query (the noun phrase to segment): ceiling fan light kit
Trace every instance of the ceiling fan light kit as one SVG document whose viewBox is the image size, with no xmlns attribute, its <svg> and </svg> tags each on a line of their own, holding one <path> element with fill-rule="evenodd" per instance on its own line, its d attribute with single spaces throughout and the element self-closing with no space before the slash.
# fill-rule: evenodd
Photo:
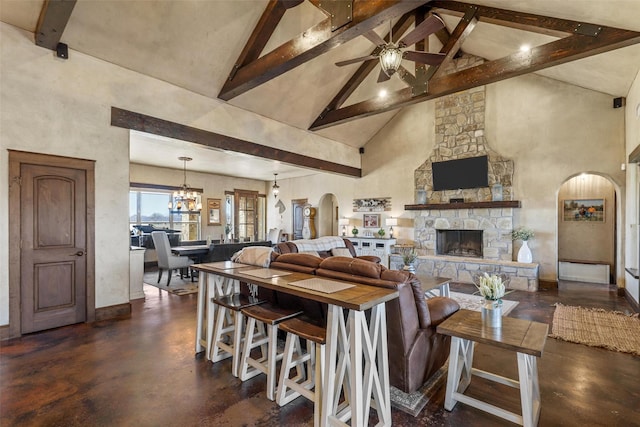
<svg viewBox="0 0 640 427">
<path fill-rule="evenodd" d="M 373 59 L 378 58 L 382 71 L 387 77 L 381 73 L 378 79 L 378 83 L 386 80 L 397 72 L 401 66 L 402 59 L 429 65 L 440 65 L 444 59 L 446 55 L 441 53 L 436 53 L 412 51 L 403 51 L 402 49 L 412 45 L 429 37 L 428 36 L 445 27 L 444 21 L 434 14 L 419 24 L 396 44 L 393 43 L 393 34 L 391 28 L 389 32 L 389 43 L 374 31 L 369 31 L 362 35 L 377 46 L 376 48 L 370 55 L 343 61 L 337 62 L 336 66 L 342 66 Z"/>
</svg>

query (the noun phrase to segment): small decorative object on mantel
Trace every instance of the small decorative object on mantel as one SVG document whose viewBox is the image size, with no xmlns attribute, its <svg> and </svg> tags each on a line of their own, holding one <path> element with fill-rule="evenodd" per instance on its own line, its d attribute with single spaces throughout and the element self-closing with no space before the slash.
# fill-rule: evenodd
<svg viewBox="0 0 640 427">
<path fill-rule="evenodd" d="M 358 235 L 358 228 L 354 226 L 353 230 L 352 228 L 352 233 L 354 237 Z"/>
<path fill-rule="evenodd" d="M 481 311 L 483 324 L 488 327 L 496 328 L 500 328 L 502 323 L 502 297 L 512 291 L 506 292 L 506 286 L 510 280 L 505 275 L 501 274 L 490 275 L 486 272 L 481 275 L 475 275 L 473 279 L 474 283 L 478 290 L 477 292 L 485 299 Z"/>
<path fill-rule="evenodd" d="M 381 228 L 382 229 L 379 229 L 377 233 L 380 237 L 384 237 L 385 233 L 385 230 Z"/>
<path fill-rule="evenodd" d="M 492 201 L 502 201 L 503 199 L 503 185 L 500 183 L 495 183 L 492 187 L 491 191 L 492 195 Z"/>
<path fill-rule="evenodd" d="M 528 245 L 528 241 L 534 237 L 534 232 L 530 229 L 522 227 L 512 231 L 512 240 L 522 240 L 522 245 L 518 253 L 517 261 L 523 263 L 532 263 L 532 254 L 530 249 Z"/>
<path fill-rule="evenodd" d="M 353 204 L 353 212 L 370 212 L 387 211 L 391 210 L 391 197 L 384 197 L 380 198 L 358 199 L 354 199 Z"/>
</svg>

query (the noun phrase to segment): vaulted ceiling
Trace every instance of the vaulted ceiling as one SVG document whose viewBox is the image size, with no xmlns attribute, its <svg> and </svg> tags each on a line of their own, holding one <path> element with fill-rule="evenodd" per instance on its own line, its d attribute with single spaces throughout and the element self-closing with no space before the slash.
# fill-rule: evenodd
<svg viewBox="0 0 640 427">
<path fill-rule="evenodd" d="M 532 72 L 616 97 L 626 96 L 640 65 L 640 0 L 593 1 L 515 0 L 444 1 L 438 0 L 375 1 L 371 0 L 223 0 L 137 1 L 1 0 L 0 20 L 31 32 L 42 31 L 36 38 L 39 44 L 53 49 L 59 40 L 75 50 L 162 80 L 286 124 L 355 147 L 364 146 L 402 107 L 464 89 Z M 379 67 L 377 59 L 337 68 L 334 63 L 371 54 L 375 47 L 365 36 L 370 29 L 385 38 L 393 22 L 395 41 L 432 13 L 440 17 L 447 26 L 410 49 L 442 53 L 447 56 L 441 66 L 423 66 L 404 59 L 402 65 L 411 74 L 403 80 L 395 76 L 378 84 Z M 481 66 L 453 74 L 443 72 L 448 60 L 465 52 L 488 60 Z M 262 179 L 273 171 L 268 162 L 261 162 Z M 386 98 L 379 97 L 379 89 L 386 89 Z M 137 156 L 132 144 L 132 161 Z M 524 44 L 532 49 L 519 51 Z M 42 10 L 44 19 L 37 23 Z"/>
</svg>

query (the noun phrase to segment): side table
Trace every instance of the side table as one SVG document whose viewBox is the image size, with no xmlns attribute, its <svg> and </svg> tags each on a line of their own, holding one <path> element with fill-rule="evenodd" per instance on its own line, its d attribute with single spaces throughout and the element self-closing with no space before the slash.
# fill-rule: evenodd
<svg viewBox="0 0 640 427">
<path fill-rule="evenodd" d="M 548 324 L 507 317 L 502 317 L 502 328 L 491 328 L 483 325 L 480 312 L 461 309 L 437 327 L 437 332 L 452 337 L 444 407 L 451 412 L 458 401 L 526 427 L 537 426 L 540 410 L 540 397 L 537 367 L 537 358 L 541 357 L 548 332 Z M 477 376 L 509 386 L 520 389 L 522 415 L 517 414 L 463 394 L 470 383 L 472 374 Z M 474 345 L 477 342 L 516 352 L 518 367 L 518 381 L 481 370 L 472 367 Z"/>
</svg>

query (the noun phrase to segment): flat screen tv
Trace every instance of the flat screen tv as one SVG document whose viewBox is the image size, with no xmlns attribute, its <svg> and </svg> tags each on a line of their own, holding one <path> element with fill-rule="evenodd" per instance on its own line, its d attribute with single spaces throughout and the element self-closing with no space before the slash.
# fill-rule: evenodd
<svg viewBox="0 0 640 427">
<path fill-rule="evenodd" d="M 464 189 L 488 187 L 488 161 L 487 156 L 474 157 L 440 162 L 433 162 L 432 166 L 433 180 L 433 187 L 434 191 Z"/>
</svg>

